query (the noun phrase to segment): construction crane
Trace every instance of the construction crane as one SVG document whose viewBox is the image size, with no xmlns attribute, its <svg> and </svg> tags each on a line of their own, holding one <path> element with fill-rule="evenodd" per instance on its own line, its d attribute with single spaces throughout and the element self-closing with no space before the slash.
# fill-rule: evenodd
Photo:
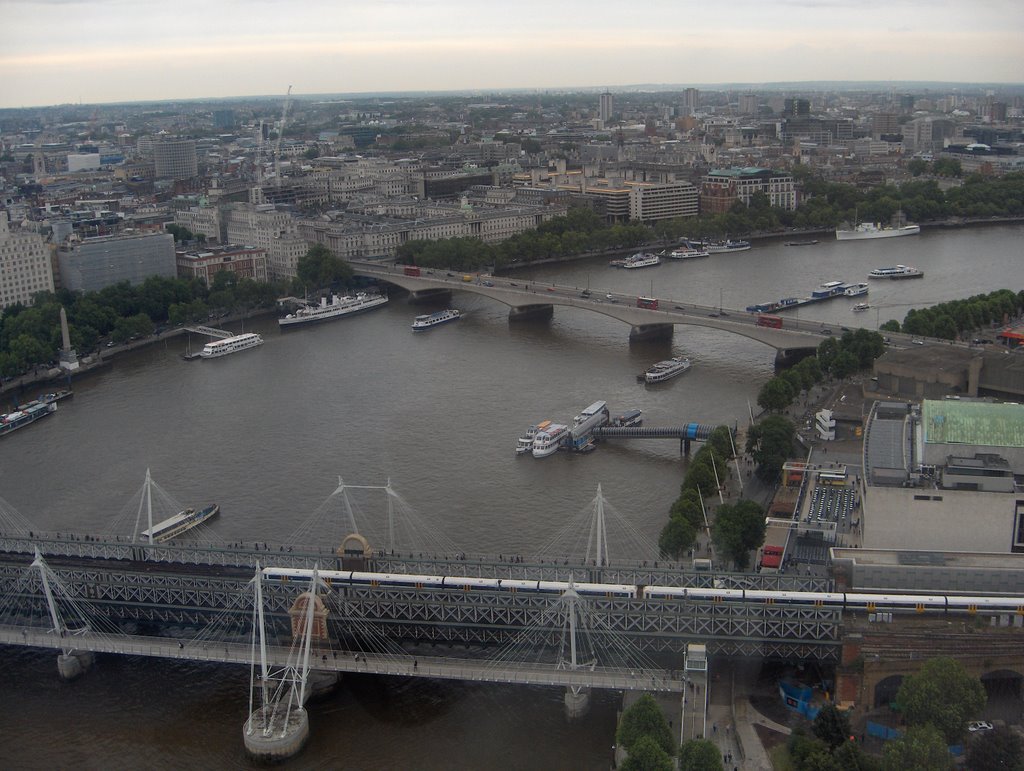
<svg viewBox="0 0 1024 771">
<path fill-rule="evenodd" d="M 278 133 L 275 144 L 274 155 L 275 185 L 279 186 L 281 178 L 280 163 L 280 148 L 290 104 L 290 94 L 293 87 L 289 84 L 287 91 L 283 107 Z"/>
</svg>

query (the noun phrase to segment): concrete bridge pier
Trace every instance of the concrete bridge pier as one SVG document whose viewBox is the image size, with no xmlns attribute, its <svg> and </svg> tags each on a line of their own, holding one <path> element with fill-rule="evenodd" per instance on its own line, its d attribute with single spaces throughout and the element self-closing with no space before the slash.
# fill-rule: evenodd
<svg viewBox="0 0 1024 771">
<path fill-rule="evenodd" d="M 452 293 L 451 289 L 441 288 L 431 288 L 411 291 L 409 301 L 410 305 L 434 304 L 451 301 Z"/>
<path fill-rule="evenodd" d="M 90 668 L 94 662 L 94 653 L 86 651 L 68 651 L 70 652 L 60 654 L 57 660 L 58 672 L 61 678 L 67 681 L 72 681 L 81 675 Z"/>
<path fill-rule="evenodd" d="M 509 321 L 513 321 L 540 320 L 544 321 L 552 319 L 554 310 L 553 305 L 547 304 L 532 304 L 523 306 L 511 307 L 509 314 Z"/>
<path fill-rule="evenodd" d="M 631 327 L 629 338 L 630 342 L 649 341 L 671 341 L 674 333 L 674 325 L 670 324 L 644 324 Z"/>
<path fill-rule="evenodd" d="M 774 365 L 776 372 L 793 366 L 802 360 L 817 353 L 817 347 L 797 347 L 793 348 L 779 348 L 776 353 Z"/>
<path fill-rule="evenodd" d="M 267 704 L 252 713 L 243 728 L 243 738 L 246 751 L 256 761 L 266 763 L 278 763 L 297 755 L 303 748 L 309 736 L 309 724 L 307 711 L 301 707 L 286 711 L 273 704 Z"/>
<path fill-rule="evenodd" d="M 566 689 L 564 699 L 566 710 L 566 715 L 569 720 L 575 720 L 583 717 L 589 712 L 590 704 L 590 688 L 576 688 L 571 686 Z"/>
</svg>

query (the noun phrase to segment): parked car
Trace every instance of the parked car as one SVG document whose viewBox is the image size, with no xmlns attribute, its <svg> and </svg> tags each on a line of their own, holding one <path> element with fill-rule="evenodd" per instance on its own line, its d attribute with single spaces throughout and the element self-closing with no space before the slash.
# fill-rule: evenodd
<svg viewBox="0 0 1024 771">
<path fill-rule="evenodd" d="M 925 344 L 923 340 L 915 338 L 911 340 L 911 343 L 915 345 L 923 345 Z"/>
<path fill-rule="evenodd" d="M 973 721 L 968 724 L 968 731 L 972 733 L 983 731 L 989 731 L 994 729 L 993 724 L 987 721 Z"/>
</svg>

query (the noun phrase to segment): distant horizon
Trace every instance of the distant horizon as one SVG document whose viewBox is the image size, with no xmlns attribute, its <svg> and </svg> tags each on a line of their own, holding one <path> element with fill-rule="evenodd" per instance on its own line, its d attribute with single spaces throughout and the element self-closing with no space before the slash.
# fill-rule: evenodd
<svg viewBox="0 0 1024 771">
<path fill-rule="evenodd" d="M 726 7 L 695 0 L 648 0 L 625 9 L 609 0 L 522 0 L 513 7 L 483 7 L 475 0 L 388 0 L 351 6 L 324 0 L 306 0 L 288 8 L 265 0 L 179 0 L 175 3 L 129 3 L 124 0 L 1 0 L 5 42 L 0 54 L 0 105 L 8 108 L 214 99 L 223 94 L 284 94 L 289 83 L 301 94 L 495 93 L 510 90 L 564 90 L 553 83 L 584 83 L 575 89 L 628 89 L 651 81 L 720 84 L 789 83 L 813 80 L 827 82 L 960 82 L 1013 85 L 1024 74 L 1024 5 L 1017 0 L 983 0 L 981 4 L 953 3 L 939 5 L 927 0 L 734 0 Z"/>
<path fill-rule="evenodd" d="M 748 82 L 694 83 L 635 83 L 616 85 L 440 89 L 408 90 L 381 90 L 303 93 L 292 90 L 291 99 L 302 100 L 333 98 L 349 99 L 392 98 L 457 97 L 497 95 L 542 94 L 633 93 L 668 93 L 693 88 L 715 92 L 740 91 L 787 91 L 803 89 L 808 93 L 837 92 L 855 93 L 888 89 L 895 90 L 925 89 L 944 94 L 950 91 L 988 89 L 1020 90 L 1024 95 L 1024 81 L 956 81 L 891 79 L 893 80 L 799 80 L 756 83 Z M 106 107 L 154 104 L 221 102 L 253 100 L 282 100 L 286 95 L 282 93 L 247 94 L 114 100 L 103 102 L 65 102 L 16 106 L 0 106 L 0 111 L 8 111 L 73 107 Z"/>
</svg>

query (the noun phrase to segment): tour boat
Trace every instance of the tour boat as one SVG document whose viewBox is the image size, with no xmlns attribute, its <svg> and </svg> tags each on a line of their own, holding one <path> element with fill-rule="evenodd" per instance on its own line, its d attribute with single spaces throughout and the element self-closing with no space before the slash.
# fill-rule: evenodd
<svg viewBox="0 0 1024 771">
<path fill-rule="evenodd" d="M 219 505 L 213 504 L 201 510 L 186 509 L 159 523 L 141 533 L 142 538 L 149 540 L 151 535 L 154 542 L 164 542 L 211 519 L 219 513 Z"/>
<path fill-rule="evenodd" d="M 637 253 L 626 259 L 622 266 L 625 269 L 635 269 L 660 265 L 660 257 L 652 253 Z"/>
<path fill-rule="evenodd" d="M 901 265 L 897 265 L 893 267 L 887 267 L 877 268 L 869 272 L 869 278 L 878 279 L 889 279 L 894 280 L 920 278 L 924 275 L 923 271 L 910 266 Z"/>
<path fill-rule="evenodd" d="M 844 295 L 851 297 L 861 296 L 867 294 L 869 290 L 868 284 L 863 282 L 848 286 L 844 291 Z"/>
<path fill-rule="evenodd" d="M 413 331 L 423 331 L 451 321 L 459 320 L 461 316 L 460 311 L 455 309 L 448 309 L 430 314 L 417 316 L 411 326 Z"/>
<path fill-rule="evenodd" d="M 200 358 L 214 358 L 228 355 L 262 345 L 264 341 L 260 335 L 255 333 L 245 333 L 238 335 L 216 340 L 207 343 L 199 354 Z"/>
<path fill-rule="evenodd" d="M 389 301 L 386 295 L 359 292 L 354 296 L 331 295 L 330 298 L 322 297 L 319 304 L 307 304 L 290 314 L 277 320 L 281 328 L 330 320 L 370 310 L 384 305 Z"/>
<path fill-rule="evenodd" d="M 878 223 L 861 223 L 851 228 L 837 228 L 835 232 L 837 240 L 863 240 L 915 235 L 920 233 L 920 226 L 916 224 L 906 224 L 893 227 L 883 226 Z"/>
<path fill-rule="evenodd" d="M 561 424 L 550 424 L 543 430 L 538 430 L 533 440 L 532 453 L 533 457 L 538 458 L 546 457 L 556 452 L 569 436 L 569 429 L 567 425 Z"/>
<path fill-rule="evenodd" d="M 860 312 L 867 311 L 870 307 L 870 305 L 866 303 L 858 303 L 853 306 L 852 310 L 855 312 Z"/>
<path fill-rule="evenodd" d="M 691 363 L 688 358 L 680 357 L 675 357 L 671 359 L 658 362 L 653 365 L 644 373 L 643 377 L 646 383 L 656 383 L 665 381 L 680 375 L 685 372 L 691 367 Z"/>
</svg>

